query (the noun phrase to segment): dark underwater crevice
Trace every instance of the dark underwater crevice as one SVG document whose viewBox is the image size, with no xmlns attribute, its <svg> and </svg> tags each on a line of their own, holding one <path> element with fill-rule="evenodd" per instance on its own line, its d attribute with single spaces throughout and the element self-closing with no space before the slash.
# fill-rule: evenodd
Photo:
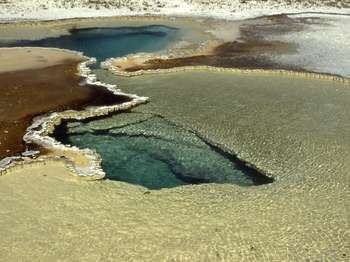
<svg viewBox="0 0 350 262">
<path fill-rule="evenodd" d="M 274 179 L 270 177 L 263 174 L 256 169 L 252 167 L 245 161 L 243 161 L 236 156 L 238 155 L 231 154 L 225 151 L 218 146 L 214 145 L 215 144 L 210 143 L 203 138 L 198 135 L 196 135 L 214 151 L 230 161 L 235 163 L 235 168 L 243 172 L 251 178 L 255 185 L 259 185 L 268 184 L 274 182 Z"/>
<path fill-rule="evenodd" d="M 237 154 L 228 152 L 224 150 L 219 146 L 205 138 L 205 137 L 194 131 L 189 129 L 186 129 L 182 126 L 180 126 L 159 114 L 153 114 L 153 115 L 162 119 L 168 122 L 168 123 L 176 128 L 181 128 L 191 133 L 197 137 L 214 151 L 231 162 L 235 163 L 235 168 L 241 171 L 250 177 L 256 185 L 268 184 L 274 182 L 273 178 L 267 175 L 266 175 L 259 171 L 249 163 L 245 161 L 238 158 Z"/>
<path fill-rule="evenodd" d="M 252 181 L 252 185 L 262 185 L 271 183 L 275 180 L 267 176 L 253 167 L 248 163 L 239 159 L 237 156 L 224 150 L 219 146 L 209 141 L 199 134 L 191 130 L 187 129 L 172 122 L 161 115 L 141 112 L 143 114 L 148 114 L 151 116 L 144 119 L 116 127 L 112 127 L 107 129 L 97 130 L 91 130 L 79 132 L 74 132 L 73 136 L 83 136 L 87 134 L 98 136 L 106 136 L 123 139 L 128 138 L 132 139 L 137 138 L 141 138 L 159 140 L 161 144 L 165 142 L 175 145 L 179 145 L 203 150 L 203 147 L 193 144 L 183 143 L 183 142 L 162 137 L 157 135 L 144 133 L 130 134 L 125 131 L 121 131 L 121 133 L 110 133 L 112 129 L 117 130 L 122 128 L 144 123 L 156 118 L 160 119 L 168 125 L 180 130 L 190 133 L 197 138 L 212 151 L 233 164 L 235 170 L 239 170 L 243 174 Z M 185 184 L 193 184 L 216 183 L 215 180 L 205 179 L 205 174 L 197 173 L 184 173 L 180 171 L 187 169 L 171 155 L 153 154 L 147 151 L 142 151 L 142 149 L 137 149 L 138 154 L 143 154 L 145 153 L 152 157 L 152 159 L 159 161 L 166 165 L 174 176 Z M 56 128 L 53 135 L 56 139 L 65 144 L 71 144 L 68 134 L 67 123 L 66 121 Z M 107 175 L 106 179 L 117 180 L 119 181 L 119 179 Z M 104 117 L 96 117 L 95 120 L 106 118 Z M 82 122 L 86 123 L 91 121 L 91 119 Z M 128 113 L 141 113 L 133 111 Z M 152 189 L 160 189 L 158 188 L 149 188 Z"/>
<path fill-rule="evenodd" d="M 176 166 L 174 165 L 173 161 L 162 158 L 155 156 L 154 157 L 154 158 L 166 164 L 169 168 L 176 178 L 188 184 L 194 184 L 192 185 L 199 184 L 206 184 L 211 183 L 211 181 L 207 179 L 201 178 L 196 178 L 188 176 L 185 176 L 183 173 L 179 172 L 176 170 Z"/>
</svg>

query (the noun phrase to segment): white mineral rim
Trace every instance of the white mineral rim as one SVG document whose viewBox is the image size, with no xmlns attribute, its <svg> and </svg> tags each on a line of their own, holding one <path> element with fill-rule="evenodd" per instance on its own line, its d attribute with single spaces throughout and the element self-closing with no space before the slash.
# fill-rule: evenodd
<svg viewBox="0 0 350 262">
<path fill-rule="evenodd" d="M 82 120 L 98 116 L 103 116 L 115 112 L 128 109 L 144 103 L 148 101 L 148 97 L 142 97 L 132 94 L 127 94 L 122 92 L 116 88 L 116 85 L 108 84 L 97 81 L 96 75 L 94 75 L 88 65 L 96 63 L 96 59 L 84 56 L 81 52 L 59 49 L 59 50 L 76 53 L 86 59 L 86 60 L 78 64 L 78 75 L 86 79 L 86 83 L 90 85 L 95 85 L 106 88 L 115 95 L 122 95 L 130 98 L 131 101 L 115 105 L 108 106 L 88 107 L 82 111 L 68 110 L 61 112 L 55 112 L 49 115 L 45 115 L 34 118 L 32 123 L 27 129 L 23 139 L 27 144 L 35 144 L 52 151 L 59 150 L 64 156 L 64 152 L 71 152 L 83 155 L 89 162 L 88 167 L 83 168 L 76 165 L 71 161 L 64 159 L 69 170 L 74 174 L 81 177 L 85 177 L 91 179 L 101 179 L 106 176 L 101 166 L 101 158 L 99 154 L 92 150 L 88 149 L 79 149 L 78 147 L 62 144 L 49 135 L 54 131 L 55 127 L 61 123 L 64 120 L 72 119 L 77 120 Z M 15 156 L 17 157 L 8 157 L 0 160 L 0 175 L 6 173 L 9 168 L 15 167 L 19 160 L 24 160 L 24 158 Z M 58 159 L 62 159 L 62 157 L 55 157 Z"/>
<path fill-rule="evenodd" d="M 202 65 L 194 66 L 186 66 L 176 67 L 165 69 L 157 69 L 139 70 L 132 72 L 125 71 L 114 65 L 112 63 L 124 62 L 128 57 L 117 57 L 108 59 L 101 63 L 101 68 L 108 70 L 116 75 L 127 77 L 131 77 L 150 74 L 157 74 L 172 73 L 184 71 L 199 71 L 204 70 L 208 71 L 242 73 L 260 73 L 274 75 L 287 75 L 295 77 L 311 79 L 320 79 L 340 82 L 346 84 L 350 84 L 350 78 L 344 77 L 342 76 L 324 73 L 302 72 L 288 70 L 278 69 L 248 69 L 219 67 Z M 164 55 L 163 57 L 148 55 L 146 59 L 164 59 Z M 139 55 L 133 55 L 136 57 Z"/>
</svg>

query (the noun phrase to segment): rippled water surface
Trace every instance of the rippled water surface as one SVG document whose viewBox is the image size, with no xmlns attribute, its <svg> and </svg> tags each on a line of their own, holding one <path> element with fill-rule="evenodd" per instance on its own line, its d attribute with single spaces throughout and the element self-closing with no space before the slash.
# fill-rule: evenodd
<svg viewBox="0 0 350 262">
<path fill-rule="evenodd" d="M 102 157 L 103 161 L 102 165 L 107 174 L 107 178 L 139 185 L 152 189 L 169 188 L 189 184 L 212 183 L 228 183 L 248 186 L 269 183 L 271 180 L 259 174 L 255 171 L 247 167 L 232 156 L 205 141 L 192 132 L 175 125 L 162 117 L 150 114 L 136 113 L 124 113 L 121 114 L 85 123 L 70 123 L 57 131 L 56 136 L 63 142 L 83 148 L 88 147 L 96 150 Z"/>
</svg>

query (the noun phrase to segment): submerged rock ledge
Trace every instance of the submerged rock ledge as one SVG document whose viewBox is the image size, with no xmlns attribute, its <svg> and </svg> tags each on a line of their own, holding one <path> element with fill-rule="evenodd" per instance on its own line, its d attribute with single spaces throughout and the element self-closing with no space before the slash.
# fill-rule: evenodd
<svg viewBox="0 0 350 262">
<path fill-rule="evenodd" d="M 239 159 L 235 154 L 223 149 L 222 145 L 212 143 L 199 133 L 174 122 L 159 114 L 155 114 L 128 112 L 108 117 L 97 117 L 90 121 L 74 122 L 64 122 L 55 130 L 54 137 L 60 142 L 77 146 L 81 148 L 86 147 L 95 149 L 102 157 L 103 161 L 102 165 L 109 180 L 116 180 L 144 186 L 149 189 L 171 188 L 188 184 L 206 184 L 210 183 L 225 184 L 236 184 L 242 186 L 258 186 L 271 183 L 274 181 L 270 176 L 266 176 L 264 172 L 259 172 L 255 166 Z M 170 169 L 163 169 L 162 164 L 166 165 Z M 131 122 L 124 122 L 127 118 Z M 157 166 L 153 161 L 158 162 Z"/>
<path fill-rule="evenodd" d="M 72 51 L 68 51 L 76 54 L 80 56 L 85 60 L 78 65 L 78 75 L 84 78 L 87 84 L 103 87 L 109 90 L 112 94 L 125 96 L 130 98 L 130 101 L 115 105 L 92 107 L 88 107 L 81 111 L 69 110 L 61 112 L 55 112 L 49 115 L 40 116 L 34 119 L 32 124 L 28 128 L 23 140 L 28 144 L 35 144 L 46 150 L 54 152 L 54 156 L 45 156 L 35 160 L 25 157 L 9 157 L 5 158 L 0 161 L 0 176 L 7 173 L 11 169 L 30 163 L 40 163 L 50 161 L 64 160 L 68 168 L 73 174 L 91 179 L 99 179 L 104 178 L 105 174 L 101 167 L 101 158 L 97 153 L 89 149 L 82 150 L 76 147 L 67 146 L 60 143 L 53 138 L 49 136 L 54 130 L 56 126 L 60 124 L 63 120 L 72 119 L 81 120 L 93 117 L 105 115 L 115 112 L 128 109 L 148 101 L 148 97 L 140 97 L 136 95 L 123 93 L 114 85 L 103 83 L 97 80 L 95 75 L 91 73 L 91 69 L 87 66 L 96 63 L 96 59 L 87 57 L 80 52 Z M 80 155 L 84 156 L 88 163 L 83 166 L 78 166 L 73 157 Z M 60 156 L 57 157 L 57 152 Z"/>
</svg>

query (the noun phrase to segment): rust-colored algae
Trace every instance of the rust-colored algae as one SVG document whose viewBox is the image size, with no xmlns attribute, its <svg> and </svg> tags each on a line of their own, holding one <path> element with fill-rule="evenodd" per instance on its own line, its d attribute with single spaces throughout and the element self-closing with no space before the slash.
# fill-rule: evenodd
<svg viewBox="0 0 350 262">
<path fill-rule="evenodd" d="M 148 60 L 142 64 L 125 68 L 125 72 L 134 72 L 142 70 L 150 70 L 165 69 L 189 66 L 208 66 L 230 68 L 255 69 L 278 69 L 295 70 L 299 71 L 302 69 L 286 65 L 278 65 L 265 55 L 269 53 L 288 50 L 292 48 L 290 45 L 279 42 L 254 41 L 244 42 L 233 41 L 224 43 L 215 47 L 211 54 L 203 55 L 197 55 L 168 59 L 152 59 Z"/>
<path fill-rule="evenodd" d="M 114 95 L 105 88 L 97 86 L 84 84 L 82 78 L 77 73 L 77 66 L 82 61 L 73 60 L 67 60 L 60 64 L 44 68 L 0 73 L 0 150 L 0 159 L 6 157 L 14 155 L 24 151 L 27 148 L 22 139 L 28 126 L 33 118 L 38 115 L 50 112 L 67 110 L 71 109 L 76 110 L 80 110 L 88 106 L 93 106 L 110 105 L 125 102 L 131 100 L 127 97 Z"/>
</svg>

